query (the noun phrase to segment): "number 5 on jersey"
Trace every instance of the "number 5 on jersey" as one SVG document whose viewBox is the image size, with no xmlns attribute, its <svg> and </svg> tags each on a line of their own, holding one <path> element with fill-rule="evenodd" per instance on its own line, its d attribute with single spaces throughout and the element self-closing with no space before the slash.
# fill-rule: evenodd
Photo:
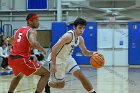
<svg viewBox="0 0 140 93">
<path fill-rule="evenodd" d="M 18 36 L 17 42 L 20 42 L 22 37 L 22 33 L 19 33 Z"/>
</svg>

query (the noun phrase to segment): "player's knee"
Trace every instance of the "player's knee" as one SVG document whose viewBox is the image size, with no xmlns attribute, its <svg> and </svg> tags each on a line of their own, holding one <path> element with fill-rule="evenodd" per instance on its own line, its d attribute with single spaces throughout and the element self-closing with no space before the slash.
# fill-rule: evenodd
<svg viewBox="0 0 140 93">
<path fill-rule="evenodd" d="M 77 70 L 72 74 L 76 77 L 83 77 L 83 72 L 82 74 L 81 70 Z"/>
<path fill-rule="evenodd" d="M 64 88 L 65 84 L 65 81 L 61 81 L 63 82 L 48 82 L 48 85 L 53 88 Z"/>
<path fill-rule="evenodd" d="M 23 78 L 24 75 L 23 74 L 19 74 L 19 75 L 14 78 L 18 80 L 19 80 Z"/>
<path fill-rule="evenodd" d="M 45 75 L 48 77 L 50 77 L 50 72 L 48 71 L 46 71 Z"/>
<path fill-rule="evenodd" d="M 45 70 L 40 76 L 48 78 L 50 77 L 50 72 L 47 70 Z"/>
</svg>

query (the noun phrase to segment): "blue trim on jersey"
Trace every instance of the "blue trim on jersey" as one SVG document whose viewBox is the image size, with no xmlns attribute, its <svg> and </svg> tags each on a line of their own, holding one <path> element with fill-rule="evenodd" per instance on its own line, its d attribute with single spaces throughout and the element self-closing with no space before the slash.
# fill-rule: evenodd
<svg viewBox="0 0 140 93">
<path fill-rule="evenodd" d="M 54 76 L 57 81 L 58 80 L 64 80 L 64 78 L 60 79 L 56 78 L 55 75 L 54 73 Z"/>
<path fill-rule="evenodd" d="M 74 37 L 73 36 L 73 32 L 68 32 L 66 33 L 71 33 L 72 37 L 71 41 L 67 43 L 66 44 L 66 45 L 71 43 Z"/>
<path fill-rule="evenodd" d="M 74 67 L 79 66 L 77 65 L 73 66 L 69 71 L 70 73 Z"/>
</svg>

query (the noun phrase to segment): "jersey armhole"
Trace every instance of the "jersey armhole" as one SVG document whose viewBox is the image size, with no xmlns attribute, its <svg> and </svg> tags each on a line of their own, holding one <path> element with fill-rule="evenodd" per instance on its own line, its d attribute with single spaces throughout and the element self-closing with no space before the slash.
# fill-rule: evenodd
<svg viewBox="0 0 140 93">
<path fill-rule="evenodd" d="M 71 41 L 67 43 L 66 44 L 66 45 L 71 43 L 73 39 L 73 33 L 72 32 L 68 32 L 66 33 L 71 33 L 72 37 Z"/>
<path fill-rule="evenodd" d="M 30 44 L 29 36 L 29 32 L 31 29 L 31 28 L 27 31 L 26 36 L 26 37 Z"/>
</svg>

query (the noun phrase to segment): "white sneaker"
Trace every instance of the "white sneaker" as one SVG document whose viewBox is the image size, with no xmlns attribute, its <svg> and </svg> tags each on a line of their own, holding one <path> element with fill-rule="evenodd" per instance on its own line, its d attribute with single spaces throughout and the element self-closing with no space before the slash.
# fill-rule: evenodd
<svg viewBox="0 0 140 93">
<path fill-rule="evenodd" d="M 44 61 L 39 61 L 39 62 L 43 67 L 44 65 Z"/>
<path fill-rule="evenodd" d="M 9 66 L 7 66 L 6 68 L 7 70 L 11 70 L 13 69 Z"/>
</svg>

